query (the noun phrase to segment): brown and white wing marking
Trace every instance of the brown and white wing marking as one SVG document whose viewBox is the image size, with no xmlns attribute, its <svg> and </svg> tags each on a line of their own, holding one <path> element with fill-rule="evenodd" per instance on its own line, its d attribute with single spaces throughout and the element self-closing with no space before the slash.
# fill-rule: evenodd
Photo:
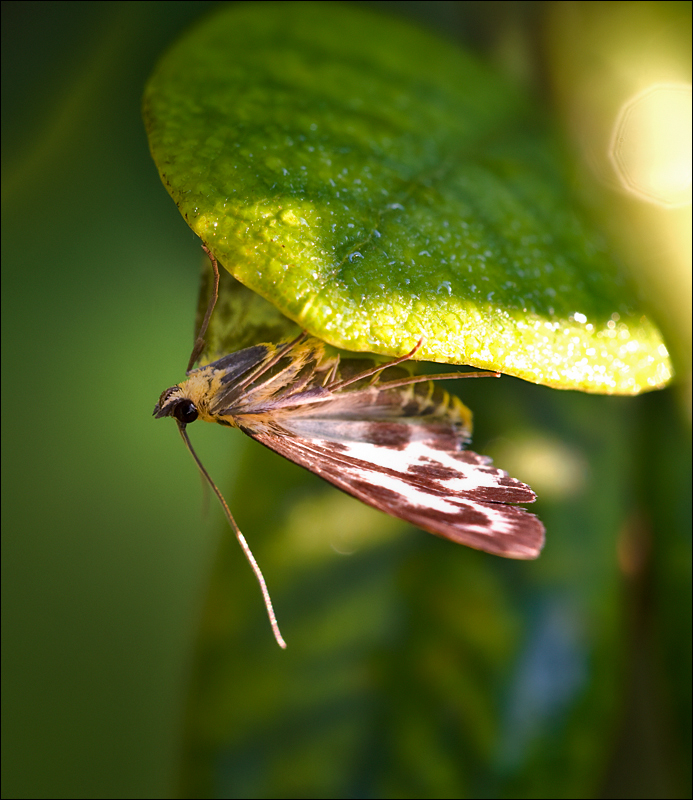
<svg viewBox="0 0 693 800">
<path fill-rule="evenodd" d="M 363 502 L 439 536 L 494 554 L 517 559 L 536 559 L 544 544 L 544 527 L 537 517 L 514 504 L 534 502 L 536 496 L 531 488 L 494 466 L 489 458 L 463 449 L 468 440 L 469 416 L 465 407 L 455 398 L 429 383 L 389 390 L 375 386 L 368 389 L 335 394 L 332 401 L 269 415 L 240 415 L 234 420 L 245 433 L 288 459 L 312 471 Z"/>
</svg>

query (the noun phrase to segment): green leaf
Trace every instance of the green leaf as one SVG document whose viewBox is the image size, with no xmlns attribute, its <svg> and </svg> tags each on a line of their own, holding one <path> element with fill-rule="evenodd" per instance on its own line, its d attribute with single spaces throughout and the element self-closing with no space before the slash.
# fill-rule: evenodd
<svg viewBox="0 0 693 800">
<path fill-rule="evenodd" d="M 231 6 L 205 20 L 174 45 L 159 63 L 145 90 L 144 112 L 152 153 L 164 182 L 186 220 L 232 275 L 312 334 L 343 349 L 401 355 L 425 338 L 416 358 L 489 368 L 552 386 L 604 393 L 636 393 L 665 385 L 673 372 L 661 334 L 644 314 L 601 242 L 579 217 L 566 190 L 552 144 L 537 115 L 518 92 L 454 46 L 404 22 L 354 5 L 282 2 Z"/>
</svg>

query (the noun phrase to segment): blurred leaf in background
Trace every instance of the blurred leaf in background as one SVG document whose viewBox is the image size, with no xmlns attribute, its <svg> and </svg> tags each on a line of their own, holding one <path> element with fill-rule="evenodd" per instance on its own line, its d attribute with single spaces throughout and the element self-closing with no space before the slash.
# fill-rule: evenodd
<svg viewBox="0 0 693 800">
<path fill-rule="evenodd" d="M 624 247 L 629 231 L 645 237 L 648 222 L 639 202 L 596 180 L 577 156 L 570 164 L 576 185 L 640 279 L 677 362 L 678 384 L 634 399 L 559 392 L 510 378 L 461 385 L 461 398 L 475 411 L 475 448 L 535 487 L 550 538 L 545 553 L 533 564 L 508 563 L 443 542 L 362 507 L 298 468 L 224 430 L 195 426 L 195 443 L 220 484 L 235 479 L 230 504 L 265 570 L 290 649 L 280 653 L 270 636 L 251 573 L 225 529 L 215 537 L 201 516 L 194 468 L 173 431 L 150 420 L 151 408 L 162 388 L 181 378 L 191 343 L 198 245 L 167 200 L 149 158 L 138 115 L 142 87 L 165 46 L 206 8 L 198 3 L 8 4 L 3 7 L 3 564 L 3 783 L 7 796 L 584 796 L 690 796 L 690 465 L 686 305 L 665 302 L 688 294 L 680 240 L 662 233 L 649 248 Z M 538 98 L 558 119 L 568 139 L 596 110 L 570 100 L 597 96 L 612 74 L 623 74 L 631 52 L 641 65 L 645 42 L 669 53 L 667 81 L 690 81 L 690 6 L 686 4 L 428 4 L 413 19 L 464 44 Z M 627 49 L 616 48 L 608 31 L 617 8 Z M 578 94 L 587 63 L 597 75 Z M 388 3 L 388 10 L 412 15 L 412 7 Z"/>
</svg>

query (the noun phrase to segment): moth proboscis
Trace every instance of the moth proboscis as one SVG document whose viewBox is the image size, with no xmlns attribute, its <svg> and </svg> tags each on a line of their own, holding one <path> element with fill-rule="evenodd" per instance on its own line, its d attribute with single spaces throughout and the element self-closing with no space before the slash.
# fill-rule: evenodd
<svg viewBox="0 0 693 800">
<path fill-rule="evenodd" d="M 192 447 L 185 427 L 197 419 L 235 427 L 286 458 L 310 470 L 365 503 L 437 535 L 494 554 L 517 559 L 536 559 L 544 543 L 544 527 L 538 518 L 516 504 L 534 502 L 536 496 L 530 487 L 493 466 L 489 458 L 464 449 L 471 437 L 471 413 L 458 398 L 445 392 L 434 380 L 498 376 L 495 372 L 471 372 L 413 376 L 397 366 L 412 357 L 421 346 L 423 338 L 405 355 L 379 366 L 328 355 L 324 343 L 304 332 L 287 344 L 256 344 L 196 369 L 192 369 L 204 346 L 204 337 L 218 296 L 219 276 L 217 261 L 205 246 L 214 271 L 214 289 L 191 354 L 186 380 L 163 391 L 154 409 L 155 418 L 173 416 L 185 443 L 201 473 L 214 492 L 259 582 L 275 639 L 282 648 L 287 646 L 280 632 L 264 577 L 224 498 Z"/>
</svg>

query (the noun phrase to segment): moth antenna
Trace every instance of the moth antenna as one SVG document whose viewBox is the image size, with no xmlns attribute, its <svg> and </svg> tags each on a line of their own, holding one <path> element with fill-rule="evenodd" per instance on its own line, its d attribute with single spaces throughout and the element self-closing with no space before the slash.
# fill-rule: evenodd
<svg viewBox="0 0 693 800">
<path fill-rule="evenodd" d="M 207 520 L 209 513 L 209 507 L 210 505 L 209 500 L 210 492 L 209 485 L 203 475 L 200 475 L 201 486 L 202 490 L 202 507 L 201 511 L 203 520 Z"/>
<path fill-rule="evenodd" d="M 177 421 L 179 430 L 187 448 L 196 462 L 201 474 L 211 487 L 220 502 L 231 527 L 257 579 L 261 589 L 266 609 L 275 639 L 280 647 L 285 649 L 287 645 L 281 634 L 271 600 L 263 574 L 245 538 L 239 528 L 222 494 L 196 454 L 185 429 L 185 424 Z"/>
<path fill-rule="evenodd" d="M 215 306 L 218 298 L 220 281 L 218 265 L 217 261 L 207 246 L 203 244 L 202 248 L 207 255 L 211 263 L 214 274 L 214 286 L 206 312 L 195 340 L 186 372 L 186 374 L 189 374 L 200 355 L 205 345 L 205 341 L 204 337 Z"/>
</svg>

